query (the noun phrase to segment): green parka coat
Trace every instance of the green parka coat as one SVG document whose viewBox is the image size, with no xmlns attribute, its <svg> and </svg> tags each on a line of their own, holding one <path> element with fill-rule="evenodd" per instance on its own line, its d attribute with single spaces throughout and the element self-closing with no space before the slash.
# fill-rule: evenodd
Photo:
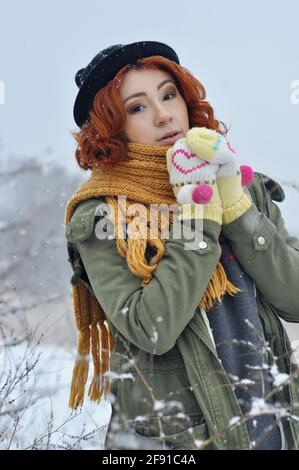
<svg viewBox="0 0 299 470">
<path fill-rule="evenodd" d="M 146 287 L 141 287 L 142 279 L 131 273 L 124 258 L 118 254 L 115 238 L 98 239 L 95 233 L 96 223 L 102 219 L 96 208 L 106 198 L 93 198 L 79 203 L 66 230 L 69 256 L 74 272 L 71 283 L 84 282 L 98 299 L 105 312 L 116 343 L 111 358 L 111 371 L 121 375 L 113 382 L 112 393 L 117 397 L 112 411 L 122 412 L 134 435 L 148 437 L 153 443 L 166 442 L 167 448 L 190 449 L 209 439 L 203 449 L 251 449 L 250 442 L 243 415 L 228 377 L 219 360 L 206 320 L 197 305 L 220 258 L 221 248 L 218 239 L 221 231 L 229 240 L 236 258 L 255 283 L 257 304 L 266 340 L 270 346 L 269 359 L 271 365 L 275 356 L 279 373 L 292 375 L 292 380 L 276 390 L 274 397 L 289 413 L 281 419 L 288 449 L 299 449 L 299 427 L 298 414 L 299 396 L 297 375 L 298 365 L 291 359 L 292 351 L 289 339 L 280 320 L 299 323 L 299 240 L 287 232 L 280 210 L 274 201 L 281 202 L 285 197 L 282 187 L 275 180 L 255 171 L 255 178 L 245 190 L 255 203 L 248 211 L 236 220 L 222 227 L 213 220 L 205 220 L 203 226 L 203 242 L 186 251 L 184 235 L 176 238 L 171 225 L 164 256 L 159 262 L 153 278 Z"/>
</svg>

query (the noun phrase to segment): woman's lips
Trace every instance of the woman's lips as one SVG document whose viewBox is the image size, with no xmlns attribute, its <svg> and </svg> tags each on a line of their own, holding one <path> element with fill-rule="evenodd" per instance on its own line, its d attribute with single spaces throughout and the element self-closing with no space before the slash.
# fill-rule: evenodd
<svg viewBox="0 0 299 470">
<path fill-rule="evenodd" d="M 163 142 L 171 144 L 175 142 L 179 137 L 181 134 L 182 133 L 177 133 L 173 135 L 173 136 L 162 139 L 161 138 L 161 142 Z"/>
</svg>

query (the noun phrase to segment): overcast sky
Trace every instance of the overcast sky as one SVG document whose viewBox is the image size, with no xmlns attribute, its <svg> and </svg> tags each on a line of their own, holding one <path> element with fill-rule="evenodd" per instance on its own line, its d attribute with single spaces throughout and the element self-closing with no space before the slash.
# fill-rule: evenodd
<svg viewBox="0 0 299 470">
<path fill-rule="evenodd" d="M 115 1 L 85 0 L 1 1 L 0 19 L 0 135 L 7 154 L 19 154 L 25 159 L 35 154 L 44 159 L 56 159 L 73 171 L 83 173 L 75 166 L 74 154 L 75 144 L 70 132 L 77 129 L 73 116 L 73 104 L 78 90 L 73 78 L 77 70 L 85 66 L 100 50 L 113 44 L 150 40 L 165 42 L 175 49 L 182 63 L 205 85 L 208 100 L 213 106 L 217 118 L 231 125 L 230 140 L 237 151 L 241 164 L 247 163 L 275 179 L 299 181 L 299 4 L 298 0 L 238 2 L 234 0 L 218 1 L 189 0 L 185 2 L 174 0 L 152 0 L 148 2 L 137 0 Z M 299 221 L 294 218 L 299 202 L 299 192 L 286 188 L 286 202 L 279 205 L 287 220 L 288 229 L 299 233 Z"/>
</svg>

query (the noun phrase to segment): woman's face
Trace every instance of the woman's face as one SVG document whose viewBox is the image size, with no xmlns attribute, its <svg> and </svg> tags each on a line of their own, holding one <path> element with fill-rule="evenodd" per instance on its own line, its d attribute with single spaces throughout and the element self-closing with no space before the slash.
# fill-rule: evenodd
<svg viewBox="0 0 299 470">
<path fill-rule="evenodd" d="M 179 92 L 171 75 L 167 72 L 160 70 L 153 69 L 149 70 L 137 70 L 131 69 L 126 75 L 120 89 L 121 98 L 126 111 L 127 117 L 125 125 L 124 132 L 130 142 L 136 142 L 155 146 L 172 145 L 161 140 L 164 135 L 173 131 L 180 131 L 176 138 L 184 137 L 189 129 L 189 122 L 187 106 L 183 98 Z M 138 93 L 140 96 L 130 97 Z"/>
</svg>

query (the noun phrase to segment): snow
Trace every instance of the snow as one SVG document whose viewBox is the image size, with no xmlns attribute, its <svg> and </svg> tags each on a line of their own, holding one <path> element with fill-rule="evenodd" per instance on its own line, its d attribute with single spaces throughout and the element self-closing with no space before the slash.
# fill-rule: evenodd
<svg viewBox="0 0 299 470">
<path fill-rule="evenodd" d="M 174 400 L 165 401 L 167 400 L 155 400 L 153 409 L 155 410 L 153 411 L 170 410 L 175 408 L 180 409 L 182 409 L 182 404 L 180 401 Z"/>
<path fill-rule="evenodd" d="M 194 443 L 196 448 L 197 448 L 201 447 L 204 442 L 203 440 L 198 439 L 194 439 Z"/>
<path fill-rule="evenodd" d="M 255 397 L 252 401 L 252 404 L 251 409 L 249 413 L 250 416 L 257 416 L 261 414 L 275 414 L 280 416 L 280 417 L 284 416 L 288 416 L 288 412 L 286 408 L 273 406 L 273 405 L 268 403 L 262 398 Z"/>
<path fill-rule="evenodd" d="M 129 309 L 128 307 L 124 307 L 121 311 L 122 314 L 125 315 L 126 315 Z"/>
<path fill-rule="evenodd" d="M 153 331 L 153 333 L 150 339 L 151 339 L 152 343 L 157 343 L 159 335 L 158 334 L 157 330 L 156 330 L 154 326 Z"/>
<path fill-rule="evenodd" d="M 277 364 L 273 364 L 270 369 L 270 372 L 274 379 L 273 385 L 276 387 L 280 387 L 282 384 L 285 385 L 285 382 L 290 378 L 289 374 L 284 373 L 280 373 L 278 370 Z"/>
<path fill-rule="evenodd" d="M 68 408 L 69 390 L 73 365 L 73 356 L 63 348 L 53 344 L 41 345 L 29 353 L 23 342 L 15 347 L 9 348 L 9 352 L 2 350 L 1 366 L 5 365 L 6 375 L 1 377 L 0 384 L 2 386 L 7 377 L 7 371 L 11 368 L 14 373 L 20 370 L 22 358 L 26 352 L 26 369 L 30 368 L 33 363 L 37 361 L 36 365 L 23 383 L 19 381 L 19 386 L 15 387 L 13 393 L 9 395 L 9 400 L 15 400 L 8 408 L 16 413 L 17 424 L 15 429 L 13 414 L 1 416 L 1 433 L 5 427 L 5 437 L 1 440 L 0 449 L 30 449 L 36 441 L 35 448 L 42 449 L 48 448 L 53 449 L 61 448 L 84 449 L 104 449 L 107 425 L 109 424 L 111 413 L 111 404 L 103 399 L 100 404 L 90 401 L 87 395 L 87 388 L 85 394 L 85 401 L 82 408 L 75 411 Z M 1 412 L 5 411 L 5 407 L 2 407 Z M 18 408 L 22 412 L 17 412 Z"/>
<path fill-rule="evenodd" d="M 252 384 L 256 383 L 255 382 L 249 379 L 242 379 L 240 382 L 240 384 L 248 385 Z"/>
<path fill-rule="evenodd" d="M 238 416 L 236 416 L 232 418 L 229 422 L 229 426 L 232 426 L 236 424 L 240 421 L 240 417 Z"/>
</svg>

